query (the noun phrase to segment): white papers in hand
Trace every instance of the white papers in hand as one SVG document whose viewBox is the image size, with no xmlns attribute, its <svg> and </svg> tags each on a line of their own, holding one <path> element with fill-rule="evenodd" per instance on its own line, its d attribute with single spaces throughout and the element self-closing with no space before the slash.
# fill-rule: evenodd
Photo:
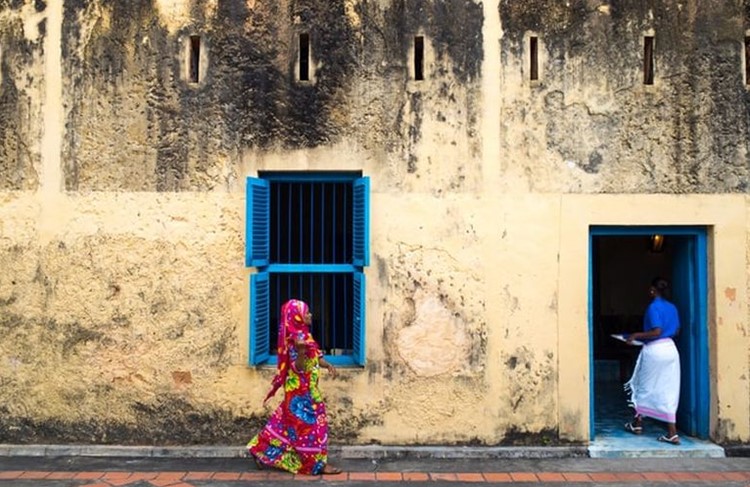
<svg viewBox="0 0 750 487">
<path fill-rule="evenodd" d="M 612 337 L 616 339 L 627 343 L 627 337 L 623 334 L 611 334 Z M 640 346 L 644 344 L 642 341 L 637 340 L 633 340 L 633 341 L 629 343 L 632 345 Z"/>
</svg>

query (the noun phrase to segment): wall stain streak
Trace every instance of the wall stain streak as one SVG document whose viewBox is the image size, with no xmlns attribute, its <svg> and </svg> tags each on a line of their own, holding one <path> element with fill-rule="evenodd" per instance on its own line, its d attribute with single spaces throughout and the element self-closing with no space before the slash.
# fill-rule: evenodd
<svg viewBox="0 0 750 487">
<path fill-rule="evenodd" d="M 32 190 L 37 188 L 39 184 L 38 168 L 40 164 L 39 143 L 41 136 L 42 119 L 41 106 L 39 102 L 41 94 L 40 58 L 43 52 L 44 32 L 41 28 L 37 40 L 25 39 L 24 27 L 20 13 L 11 12 L 0 26 L 0 50 L 2 54 L 0 66 L 0 190 Z M 17 10 L 23 6 L 23 2 L 5 2 L 0 9 L 5 10 Z"/>
<path fill-rule="evenodd" d="M 6 443 L 29 444 L 67 443 L 142 445 L 157 445 L 161 446 L 211 444 L 244 444 L 249 440 L 254 431 L 259 431 L 266 419 L 260 416 L 239 416 L 231 412 L 217 408 L 195 406 L 176 395 L 165 394 L 153 401 L 133 404 L 133 421 L 124 421 L 113 419 L 106 420 L 84 416 L 77 420 L 36 417 L 21 417 L 12 415 L 8 409 L 0 405 L 0 441 Z"/>
<path fill-rule="evenodd" d="M 556 187 L 565 191 L 588 193 L 734 193 L 747 191 L 750 120 L 747 108 L 737 101 L 749 98 L 740 68 L 742 61 L 738 40 L 744 36 L 740 6 L 718 1 L 655 4 L 643 1 L 610 4 L 606 10 L 599 9 L 600 3 L 578 0 L 563 3 L 540 0 L 517 2 L 507 0 L 499 3 L 504 35 L 501 41 L 501 63 L 512 72 L 526 53 L 525 36 L 534 31 L 545 49 L 542 81 L 530 88 L 533 95 L 523 107 L 527 114 L 515 113 L 515 107 L 503 116 L 520 121 L 536 113 L 535 100 L 544 100 L 546 154 L 554 154 L 556 168 L 575 167 L 581 171 L 562 171 Z M 651 86 L 643 86 L 643 37 L 648 33 L 655 36 L 655 83 Z M 575 92 L 577 100 L 560 106 L 554 101 L 559 97 L 567 99 Z M 537 181 L 533 181 L 534 190 L 544 190 Z M 532 174 L 543 169 L 543 164 L 532 168 Z M 536 136 L 527 131 L 530 141 Z"/>
</svg>

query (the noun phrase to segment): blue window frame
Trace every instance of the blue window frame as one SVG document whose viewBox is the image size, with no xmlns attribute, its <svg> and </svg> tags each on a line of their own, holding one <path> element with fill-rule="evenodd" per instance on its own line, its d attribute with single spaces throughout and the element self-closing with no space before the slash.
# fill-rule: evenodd
<svg viewBox="0 0 750 487">
<path fill-rule="evenodd" d="M 365 277 L 362 269 L 369 264 L 369 179 L 358 172 L 261 172 L 258 178 L 247 177 L 246 213 L 246 266 L 259 269 L 250 279 L 250 325 L 249 364 L 275 363 L 275 338 L 278 328 L 280 305 L 288 299 L 297 298 L 309 303 L 313 312 L 313 334 L 331 363 L 342 365 L 365 365 Z"/>
</svg>

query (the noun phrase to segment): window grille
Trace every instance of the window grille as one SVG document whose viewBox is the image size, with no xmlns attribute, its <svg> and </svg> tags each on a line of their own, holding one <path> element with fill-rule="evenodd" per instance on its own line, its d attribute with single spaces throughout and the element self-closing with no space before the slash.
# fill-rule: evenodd
<svg viewBox="0 0 750 487">
<path fill-rule="evenodd" d="M 311 183 L 289 182 L 272 182 L 270 186 L 271 194 L 271 219 L 273 230 L 270 243 L 271 249 L 270 261 L 276 263 L 302 263 L 306 264 L 343 263 L 350 263 L 352 258 L 352 216 L 351 212 L 352 200 L 352 185 L 348 183 L 335 183 L 315 182 Z"/>
</svg>

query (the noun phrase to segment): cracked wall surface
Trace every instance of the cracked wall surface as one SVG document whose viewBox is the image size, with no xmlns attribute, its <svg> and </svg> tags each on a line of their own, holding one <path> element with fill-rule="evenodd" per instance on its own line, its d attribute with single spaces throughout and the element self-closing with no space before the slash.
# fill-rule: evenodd
<svg viewBox="0 0 750 487">
<path fill-rule="evenodd" d="M 589 440 L 588 232 L 591 225 L 699 225 L 708 228 L 711 266 L 710 299 L 712 439 L 729 442 L 750 441 L 750 336 L 748 307 L 748 91 L 743 68 L 744 41 L 750 20 L 750 1 L 689 0 L 610 2 L 603 0 L 406 0 L 69 0 L 59 3 L 30 0 L 0 0 L 0 267 L 0 441 L 242 445 L 259 429 L 275 404 L 262 406 L 274 369 L 248 366 L 249 275 L 256 270 L 245 267 L 245 178 L 266 170 L 360 171 L 370 178 L 371 266 L 367 267 L 366 366 L 341 369 L 338 379 L 322 378 L 334 443 L 503 445 L 585 443 Z M 655 38 L 654 85 L 643 85 L 644 35 Z M 299 34 L 310 35 L 310 80 L 299 80 Z M 424 39 L 423 80 L 415 79 L 415 37 Z M 530 80 L 531 38 L 538 40 L 538 80 Z M 190 71 L 190 51 L 197 35 L 200 39 L 198 79 Z"/>
</svg>

